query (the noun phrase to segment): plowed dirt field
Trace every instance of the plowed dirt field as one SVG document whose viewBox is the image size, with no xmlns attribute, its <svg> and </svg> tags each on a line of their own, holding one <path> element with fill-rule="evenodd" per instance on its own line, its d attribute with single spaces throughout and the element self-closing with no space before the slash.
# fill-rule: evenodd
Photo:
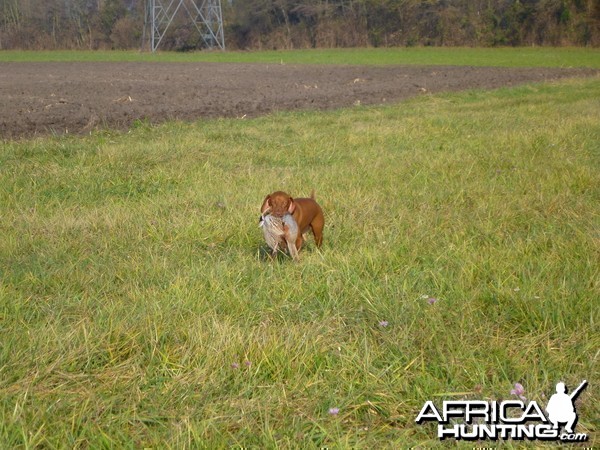
<svg viewBox="0 0 600 450">
<path fill-rule="evenodd" d="M 410 97 L 431 93 L 479 88 L 488 89 L 554 79 L 595 75 L 600 71 L 589 69 L 508 68 L 441 66 L 376 66 L 282 65 L 218 63 L 88 63 L 23 63 L 0 63 L 0 138 L 11 138 L 67 133 L 82 134 L 98 128 L 127 129 L 134 121 L 143 119 L 156 124 L 170 119 L 191 120 L 207 117 L 251 117 L 283 110 L 331 109 L 358 104 L 364 105 L 397 102 Z"/>
</svg>

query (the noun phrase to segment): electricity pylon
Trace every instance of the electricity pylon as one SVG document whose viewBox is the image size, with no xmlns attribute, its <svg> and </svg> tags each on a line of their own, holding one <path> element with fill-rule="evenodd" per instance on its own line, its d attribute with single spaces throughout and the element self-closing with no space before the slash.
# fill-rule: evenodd
<svg viewBox="0 0 600 450">
<path fill-rule="evenodd" d="M 204 42 L 208 48 L 214 48 L 225 49 L 221 3 L 221 0 L 147 0 L 144 33 L 144 42 L 149 42 L 149 46 L 152 52 L 156 51 L 164 37 L 169 27 L 182 7 L 187 16 L 200 34 Z"/>
</svg>

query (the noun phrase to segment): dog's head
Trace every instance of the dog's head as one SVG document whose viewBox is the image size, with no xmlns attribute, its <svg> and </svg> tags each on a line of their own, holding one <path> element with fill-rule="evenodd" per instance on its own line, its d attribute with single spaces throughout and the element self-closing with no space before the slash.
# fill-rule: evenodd
<svg viewBox="0 0 600 450">
<path fill-rule="evenodd" d="M 269 213 L 277 217 L 283 217 L 286 213 L 292 214 L 295 209 L 295 204 L 293 198 L 284 192 L 280 191 L 276 191 L 266 197 L 261 207 L 261 214 Z"/>
</svg>

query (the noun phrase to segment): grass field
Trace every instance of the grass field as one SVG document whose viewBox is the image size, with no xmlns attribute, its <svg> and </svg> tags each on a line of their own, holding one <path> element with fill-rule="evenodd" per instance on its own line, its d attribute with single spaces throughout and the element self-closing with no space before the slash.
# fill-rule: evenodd
<svg viewBox="0 0 600 450">
<path fill-rule="evenodd" d="M 304 50 L 247 52 L 235 51 L 211 51 L 184 53 L 162 52 L 153 53 L 134 51 L 64 51 L 44 52 L 22 51 L 0 51 L 0 62 L 17 61 L 150 61 L 177 62 L 246 62 L 298 64 L 359 64 L 382 65 L 399 64 L 522 67 L 577 67 L 600 68 L 600 49 L 594 48 L 452 48 L 427 47 L 411 47 L 405 48 L 324 49 Z"/>
<path fill-rule="evenodd" d="M 215 120 L 150 126 L 141 122 L 128 133 L 105 131 L 86 136 L 0 142 L 0 448 L 383 448 L 439 447 L 435 425 L 415 425 L 415 418 L 426 400 L 463 399 L 516 399 L 509 393 L 516 382 L 523 384 L 527 398 L 545 405 L 558 380 L 573 388 L 585 378 L 591 383 L 578 400 L 579 432 L 589 434 L 588 446 L 598 445 L 598 362 L 600 342 L 598 331 L 600 193 L 600 79 L 531 85 L 494 91 L 425 96 L 393 106 L 352 108 L 331 112 L 283 113 L 250 120 Z M 314 188 L 327 220 L 324 248 L 318 252 L 311 240 L 297 264 L 283 256 L 273 263 L 265 259 L 257 208 L 267 193 L 280 188 L 300 197 Z M 521 447 L 521 442 L 505 442 L 504 448 Z M 554 445 L 537 441 L 529 446 Z"/>
</svg>

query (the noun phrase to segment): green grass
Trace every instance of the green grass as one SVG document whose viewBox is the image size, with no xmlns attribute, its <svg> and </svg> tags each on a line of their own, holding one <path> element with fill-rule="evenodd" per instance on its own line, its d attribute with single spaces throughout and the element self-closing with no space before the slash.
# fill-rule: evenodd
<svg viewBox="0 0 600 450">
<path fill-rule="evenodd" d="M 208 51 L 187 53 L 159 52 L 155 54 L 132 51 L 58 51 L 44 52 L 22 51 L 0 51 L 0 62 L 15 61 L 153 61 L 174 62 L 245 62 L 299 64 L 367 64 L 371 65 L 414 64 L 489 66 L 514 67 L 581 67 L 600 68 L 600 50 L 594 48 L 471 48 L 410 47 L 406 48 L 323 49 L 311 50 L 265 51 L 243 52 L 239 51 L 213 52 Z"/>
<path fill-rule="evenodd" d="M 0 448 L 91 448 L 392 448 L 440 446 L 433 427 L 413 423 L 425 400 L 461 399 L 507 399 L 515 381 L 523 384 L 528 398 L 544 404 L 559 380 L 574 388 L 585 377 L 591 382 L 578 401 L 579 431 L 590 434 L 588 445 L 598 444 L 598 299 L 599 293 L 600 80 L 591 79 L 480 92 L 425 96 L 392 106 L 351 108 L 332 112 L 283 113 L 250 120 L 212 120 L 156 126 L 139 124 L 128 133 L 99 132 L 87 137 L 44 138 L 0 143 Z M 257 222 L 259 206 L 267 193 L 280 188 L 300 197 L 314 188 L 327 217 L 324 248 L 318 252 L 310 240 L 298 264 L 283 257 L 274 262 L 265 261 Z M 337 416 L 327 414 L 331 407 L 340 408 Z"/>
</svg>

